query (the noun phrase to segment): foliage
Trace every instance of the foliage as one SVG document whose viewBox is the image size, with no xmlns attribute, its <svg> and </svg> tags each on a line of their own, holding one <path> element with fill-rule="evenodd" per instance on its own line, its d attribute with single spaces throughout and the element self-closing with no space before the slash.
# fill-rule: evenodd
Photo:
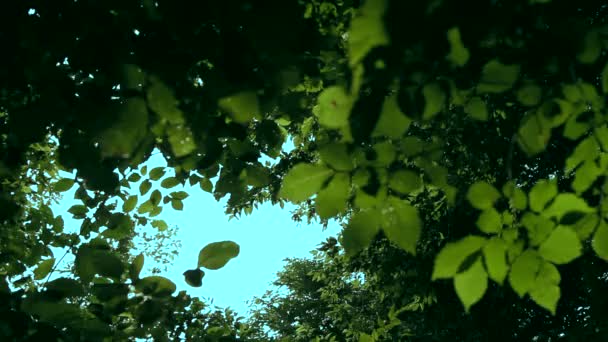
<svg viewBox="0 0 608 342">
<path fill-rule="evenodd" d="M 4 1 L 0 6 L 0 44 L 7 53 L 2 54 L 0 76 L 0 290 L 3 297 L 1 330 L 9 339 L 122 340 L 150 337 L 160 340 L 175 338 L 245 338 L 228 312 L 209 326 L 186 328 L 193 321 L 174 321 L 177 311 L 188 313 L 190 301 L 176 292 L 174 282 L 159 275 L 140 276 L 144 259 L 130 253 L 139 228 L 149 225 L 163 232 L 170 224 L 156 218 L 167 205 L 180 212 L 189 194 L 179 187 L 187 182 L 219 198 L 229 196 L 226 213 L 233 217 L 250 213 L 262 202 L 299 204 L 294 219 L 340 220 L 345 226 L 340 238 L 344 261 L 365 265 L 374 260 L 392 270 L 415 269 L 415 279 L 429 288 L 443 291 L 438 305 L 448 307 L 456 297 L 463 316 L 452 313 L 450 324 L 474 328 L 476 311 L 501 312 L 510 317 L 569 317 L 563 325 L 574 324 L 570 310 L 594 295 L 593 322 L 576 332 L 576 338 L 599 336 L 607 329 L 601 322 L 606 298 L 595 291 L 604 288 L 608 239 L 605 210 L 608 134 L 605 99 L 608 89 L 606 6 L 594 1 L 449 1 L 353 0 L 193 2 L 163 1 Z M 417 336 L 445 336 L 441 329 L 398 318 L 402 302 L 383 310 L 389 323 L 343 327 L 333 334 L 365 340 L 403 339 L 406 330 Z M 239 253 L 236 242 L 219 242 L 203 248 L 195 269 L 184 272 L 188 284 L 202 286 L 203 270 L 220 268 Z M 376 296 L 424 292 L 409 283 L 366 278 Z M 50 280 L 60 260 L 49 247 L 65 248 L 76 259 L 65 277 Z M 53 213 L 48 204 L 72 188 L 78 203 L 59 215 Z M 318 321 L 295 332 L 307 338 L 322 338 L 329 334 Z M 148 170 L 145 163 L 155 149 L 161 152 L 169 166 Z M 64 215 L 82 223 L 75 233 L 64 230 Z M 391 252 L 375 253 L 374 243 L 384 243 Z M 288 138 L 295 144 L 290 152 L 281 151 Z M 74 177 L 60 178 L 58 169 L 76 173 Z M 429 312 L 424 324 L 442 315 Z M 340 282 L 345 273 L 340 270 L 332 281 Z M 547 334 L 554 336 L 561 328 L 550 327 Z M 464 340 L 478 339 L 473 329 Z M 374 315 L 362 311 L 362 323 Z M 170 333 L 175 326 L 181 326 L 178 336 Z M 522 322 L 509 325 L 514 333 Z"/>
</svg>

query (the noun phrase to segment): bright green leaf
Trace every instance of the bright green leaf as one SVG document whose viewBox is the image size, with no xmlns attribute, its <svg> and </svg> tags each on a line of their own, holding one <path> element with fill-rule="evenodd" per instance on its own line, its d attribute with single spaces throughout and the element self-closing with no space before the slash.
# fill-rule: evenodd
<svg viewBox="0 0 608 342">
<path fill-rule="evenodd" d="M 600 224 L 598 228 L 593 237 L 592 245 L 593 249 L 599 257 L 607 261 L 608 261 L 608 226 L 606 222 L 602 219 Z"/>
<path fill-rule="evenodd" d="M 422 181 L 420 175 L 416 172 L 409 170 L 398 170 L 390 174 L 389 179 L 389 187 L 393 190 L 401 194 L 409 194 L 409 193 L 419 189 L 422 187 Z"/>
<path fill-rule="evenodd" d="M 325 166 L 319 165 L 315 165 L 304 163 L 299 163 L 292 168 L 285 176 L 279 194 L 282 197 L 292 202 L 297 203 L 301 202 L 307 199 L 311 196 L 319 191 L 326 180 L 332 175 L 333 171 Z"/>
<path fill-rule="evenodd" d="M 591 207 L 581 198 L 572 193 L 559 193 L 555 198 L 551 204 L 540 214 L 547 217 L 555 217 L 558 221 L 562 219 L 562 217 L 568 213 L 572 212 L 589 213 L 594 212 L 597 210 Z"/>
<path fill-rule="evenodd" d="M 446 58 L 456 67 L 461 67 L 465 65 L 469 59 L 470 55 L 469 51 L 464 45 L 462 41 L 460 32 L 458 27 L 453 27 L 447 31 L 447 38 L 450 45 L 450 51 Z"/>
<path fill-rule="evenodd" d="M 563 264 L 568 263 L 578 257 L 582 254 L 582 245 L 575 231 L 568 227 L 562 226 L 558 226 L 546 240 L 539 246 L 539 254 L 545 259 L 557 264 Z"/>
<path fill-rule="evenodd" d="M 374 209 L 357 212 L 351 217 L 347 226 L 342 232 L 342 243 L 347 256 L 353 256 L 363 249 L 367 248 L 379 231 L 380 227 L 380 213 Z"/>
<path fill-rule="evenodd" d="M 171 205 L 174 210 L 182 211 L 184 206 L 183 207 L 183 202 L 181 200 L 173 199 L 171 201 Z"/>
<path fill-rule="evenodd" d="M 448 278 L 455 276 L 463 262 L 472 254 L 480 250 L 487 241 L 485 238 L 477 236 L 470 235 L 458 241 L 449 243 L 443 248 L 435 258 L 434 267 L 432 277 L 433 280 L 437 279 Z"/>
<path fill-rule="evenodd" d="M 386 98 L 383 104 L 380 115 L 373 132 L 372 133 L 372 137 L 379 137 L 383 136 L 394 139 L 397 139 L 403 136 L 411 124 L 412 120 L 402 113 L 397 102 L 397 95 L 395 94 Z"/>
<path fill-rule="evenodd" d="M 538 115 L 534 114 L 530 114 L 523 120 L 523 124 L 519 128 L 517 136 L 517 141 L 521 149 L 529 156 L 533 156 L 545 150 L 551 136 L 551 127 L 545 120 Z"/>
<path fill-rule="evenodd" d="M 164 230 L 168 229 L 168 227 L 167 223 L 163 220 L 153 220 L 151 224 L 152 226 L 160 231 L 164 231 Z"/>
<path fill-rule="evenodd" d="M 358 12 L 351 21 L 350 29 L 348 33 L 348 50 L 349 64 L 351 67 L 362 61 L 369 51 L 378 46 L 388 45 L 389 38 L 385 30 L 383 16 L 388 5 L 386 0 L 366 0 L 363 5 L 359 8 Z"/>
<path fill-rule="evenodd" d="M 501 215 L 494 208 L 490 208 L 485 210 L 480 214 L 478 219 L 476 223 L 477 227 L 483 232 L 489 234 L 494 234 L 500 232 L 503 224 Z"/>
<path fill-rule="evenodd" d="M 388 239 L 406 251 L 414 255 L 416 254 L 416 246 L 421 233 L 422 222 L 419 217 L 418 212 L 415 208 L 405 201 L 394 197 L 389 197 L 386 206 L 382 211 L 382 228 Z"/>
<path fill-rule="evenodd" d="M 467 199 L 472 206 L 478 209 L 482 210 L 486 209 L 491 208 L 494 204 L 501 196 L 499 192 L 491 185 L 487 183 L 482 181 L 478 181 L 469 187 L 467 194 Z"/>
<path fill-rule="evenodd" d="M 136 207 L 138 199 L 138 196 L 136 195 L 132 195 L 128 197 L 128 198 L 123 204 L 122 208 L 123 212 L 127 213 L 131 211 Z"/>
<path fill-rule="evenodd" d="M 425 101 L 425 105 L 423 115 L 422 114 L 423 119 L 427 120 L 431 119 L 436 115 L 442 111 L 445 105 L 447 97 L 445 93 L 437 83 L 433 82 L 424 86 L 422 89 L 422 93 L 424 97 Z"/>
<path fill-rule="evenodd" d="M 337 86 L 332 86 L 324 89 L 319 95 L 317 99 L 317 106 L 313 107 L 313 112 L 318 118 L 320 124 L 328 128 L 337 129 L 348 125 L 348 120 L 353 104 L 353 100 L 347 93 L 344 88 Z"/>
<path fill-rule="evenodd" d="M 67 178 L 63 178 L 54 183 L 53 187 L 53 191 L 56 192 L 64 192 L 70 190 L 73 186 L 76 180 Z"/>
<path fill-rule="evenodd" d="M 540 180 L 533 186 L 529 193 L 529 201 L 530 209 L 536 212 L 540 212 L 544 210 L 548 203 L 556 196 L 558 192 L 557 185 L 555 180 Z"/>
<path fill-rule="evenodd" d="M 344 212 L 347 208 L 347 202 L 350 194 L 351 184 L 349 175 L 345 173 L 336 173 L 327 186 L 318 193 L 315 202 L 316 211 L 321 219 L 328 219 Z"/>
<path fill-rule="evenodd" d="M 488 284 L 488 276 L 479 258 L 469 269 L 454 276 L 454 286 L 457 294 L 464 306 L 466 311 L 468 312 L 471 306 L 478 302 L 486 292 Z"/>
<path fill-rule="evenodd" d="M 518 295 L 522 297 L 534 287 L 537 273 L 541 265 L 541 259 L 535 250 L 528 250 L 519 255 L 519 256 L 512 265 L 509 275 L 509 281 L 511 286 Z"/>
<path fill-rule="evenodd" d="M 349 171 L 353 169 L 353 159 L 350 155 L 347 149 L 347 145 L 340 143 L 334 143 L 323 146 L 319 149 L 319 153 L 322 161 L 329 166 L 334 169 L 338 171 Z"/>
<path fill-rule="evenodd" d="M 235 122 L 245 124 L 249 122 L 254 118 L 260 116 L 260 109 L 257 94 L 253 91 L 243 91 L 227 97 L 221 98 L 218 102 L 218 106 L 229 114 Z"/>
<path fill-rule="evenodd" d="M 487 270 L 490 278 L 499 284 L 503 283 L 509 269 L 507 264 L 506 257 L 507 246 L 503 239 L 497 238 L 492 238 L 482 249 Z"/>
</svg>

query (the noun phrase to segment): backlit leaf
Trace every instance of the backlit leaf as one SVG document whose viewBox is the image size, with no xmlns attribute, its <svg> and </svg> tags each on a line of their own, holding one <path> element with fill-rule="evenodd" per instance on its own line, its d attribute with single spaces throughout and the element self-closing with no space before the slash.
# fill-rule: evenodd
<svg viewBox="0 0 608 342">
<path fill-rule="evenodd" d="M 540 180 L 533 186 L 529 193 L 529 201 L 530 209 L 536 212 L 540 212 L 543 211 L 547 204 L 556 196 L 558 192 L 557 185 L 555 180 Z"/>
<path fill-rule="evenodd" d="M 494 208 L 490 208 L 485 210 L 480 214 L 478 219 L 476 223 L 478 228 L 484 233 L 493 234 L 498 233 L 501 231 L 503 223 L 502 222 L 502 217 Z"/>
<path fill-rule="evenodd" d="M 152 185 L 150 181 L 146 179 L 141 183 L 139 187 L 140 195 L 145 195 L 150 189 Z"/>
<path fill-rule="evenodd" d="M 595 233 L 593 237 L 592 245 L 593 249 L 598 256 L 604 260 L 608 261 L 608 226 L 604 220 L 602 219 L 600 224 Z"/>
<path fill-rule="evenodd" d="M 326 180 L 332 175 L 333 171 L 325 166 L 301 163 L 294 166 L 285 176 L 280 191 L 280 196 L 292 202 L 297 203 L 301 202 L 307 199 L 311 196 L 319 191 Z"/>
<path fill-rule="evenodd" d="M 582 245 L 575 231 L 568 227 L 562 226 L 558 226 L 544 242 L 539 246 L 539 254 L 545 259 L 557 264 L 564 264 L 570 262 L 582 254 Z"/>
<path fill-rule="evenodd" d="M 389 179 L 389 187 L 393 190 L 401 194 L 409 194 L 409 193 L 419 189 L 422 187 L 422 181 L 420 175 L 416 172 L 409 170 L 398 170 L 390 174 Z"/>
<path fill-rule="evenodd" d="M 461 39 L 461 35 L 458 27 L 453 27 L 447 31 L 447 38 L 450 45 L 450 51 L 446 58 L 456 67 L 461 67 L 465 65 L 469 59 L 470 55 L 469 51 L 464 45 Z"/>
<path fill-rule="evenodd" d="M 412 120 L 402 113 L 397 102 L 397 94 L 387 97 L 384 101 L 378 121 L 372 133 L 372 137 L 378 137 L 383 136 L 395 139 L 402 137 L 410 126 Z"/>
<path fill-rule="evenodd" d="M 137 195 L 132 195 L 128 197 L 128 199 L 123 203 L 122 210 L 126 213 L 132 211 L 136 206 L 137 205 L 138 197 Z"/>
<path fill-rule="evenodd" d="M 47 276 L 49 274 L 53 267 L 55 263 L 55 259 L 54 258 L 50 258 L 41 262 L 35 270 L 33 271 L 35 280 L 40 280 Z"/>
<path fill-rule="evenodd" d="M 349 153 L 347 149 L 347 145 L 340 143 L 334 143 L 323 146 L 319 149 L 319 153 L 322 161 L 329 166 L 334 169 L 338 171 L 349 171 L 353 169 L 353 160 Z"/>
<path fill-rule="evenodd" d="M 487 183 L 482 181 L 478 181 L 469 187 L 467 194 L 467 199 L 472 206 L 478 209 L 482 210 L 486 209 L 491 208 L 494 204 L 501 196 L 499 192 L 491 185 Z"/>
<path fill-rule="evenodd" d="M 198 267 L 203 267 L 208 269 L 215 270 L 223 267 L 233 258 L 239 255 L 240 249 L 239 245 L 231 241 L 223 241 L 219 242 L 210 243 L 201 250 L 198 257 Z"/>
<path fill-rule="evenodd" d="M 139 276 L 144 264 L 144 254 L 140 254 L 135 257 L 133 261 L 129 267 L 129 275 L 131 279 L 135 281 L 135 280 L 139 279 Z"/>
<path fill-rule="evenodd" d="M 166 188 L 164 189 L 172 188 L 180 184 L 180 182 L 178 178 L 174 177 L 170 177 L 163 179 L 163 181 L 161 183 L 161 187 Z"/>
<path fill-rule="evenodd" d="M 511 286 L 518 295 L 522 297 L 534 287 L 537 273 L 541 265 L 541 259 L 536 251 L 528 250 L 519 255 L 519 256 L 512 265 L 509 275 L 509 282 Z"/>
<path fill-rule="evenodd" d="M 384 26 L 383 16 L 387 6 L 386 0 L 366 0 L 352 20 L 348 34 L 348 49 L 349 65 L 353 66 L 359 63 L 367 54 L 371 50 L 375 47 L 385 45 L 389 43 L 389 39 Z"/>
<path fill-rule="evenodd" d="M 472 254 L 480 250 L 487 241 L 485 238 L 477 236 L 470 235 L 458 241 L 446 244 L 435 258 L 434 267 L 432 277 L 433 280 L 437 279 L 448 278 L 455 276 L 463 262 Z"/>
<path fill-rule="evenodd" d="M 163 177 L 165 173 L 165 168 L 163 167 L 156 167 L 152 169 L 151 169 L 149 173 L 149 176 L 150 180 L 156 181 Z"/>
<path fill-rule="evenodd" d="M 348 125 L 348 120 L 353 105 L 353 101 L 344 88 L 337 86 L 332 86 L 324 89 L 319 95 L 317 101 L 317 106 L 313 109 L 313 113 L 317 116 L 320 124 L 328 128 L 337 129 Z"/>
<path fill-rule="evenodd" d="M 321 219 L 328 219 L 344 212 L 347 208 L 347 201 L 350 194 L 351 184 L 349 175 L 345 173 L 336 173 L 327 186 L 318 193 L 315 202 L 316 211 Z"/>
<path fill-rule="evenodd" d="M 541 213 L 543 216 L 556 218 L 558 221 L 562 219 L 562 217 L 568 213 L 572 212 L 589 213 L 593 212 L 597 209 L 591 207 L 581 198 L 572 193 L 559 193 L 555 198 L 551 204 Z"/>
<path fill-rule="evenodd" d="M 454 286 L 457 294 L 464 306 L 466 311 L 468 312 L 471 306 L 478 302 L 486 292 L 488 284 L 488 276 L 482 264 L 481 260 L 478 259 L 469 269 L 454 276 Z"/>
<path fill-rule="evenodd" d="M 367 248 L 379 231 L 380 227 L 380 215 L 378 211 L 374 209 L 361 211 L 354 214 L 350 219 L 348 224 L 342 232 L 342 243 L 347 256 L 354 256 L 363 249 Z"/>
<path fill-rule="evenodd" d="M 416 248 L 421 232 L 422 223 L 419 217 L 418 212 L 415 208 L 405 201 L 394 197 L 389 197 L 386 206 L 382 211 L 382 229 L 389 240 L 406 251 L 414 255 L 416 254 Z"/>
<path fill-rule="evenodd" d="M 515 83 L 519 76 L 520 67 L 517 65 L 505 65 L 496 60 L 492 60 L 483 67 L 480 81 L 477 87 L 477 91 L 481 93 L 500 93 L 511 89 L 514 83 Z"/>
<path fill-rule="evenodd" d="M 227 97 L 221 98 L 218 102 L 218 106 L 229 114 L 234 121 L 243 124 L 250 122 L 255 117 L 260 117 L 260 111 L 257 94 L 253 91 L 243 91 Z"/>
<path fill-rule="evenodd" d="M 502 284 L 509 270 L 506 259 L 506 255 L 507 245 L 501 238 L 492 238 L 482 249 L 487 270 L 490 278 L 500 284 Z"/>
</svg>

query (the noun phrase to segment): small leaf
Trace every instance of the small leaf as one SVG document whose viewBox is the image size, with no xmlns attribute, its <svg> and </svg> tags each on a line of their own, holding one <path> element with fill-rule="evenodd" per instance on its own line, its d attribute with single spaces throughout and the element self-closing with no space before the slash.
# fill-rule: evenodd
<svg viewBox="0 0 608 342">
<path fill-rule="evenodd" d="M 562 226 L 558 226 L 552 233 L 549 238 L 542 243 L 539 248 L 539 253 L 543 258 L 556 264 L 563 264 L 568 263 L 578 257 L 582 254 L 582 245 L 575 231 L 568 227 Z"/>
<path fill-rule="evenodd" d="M 331 129 L 337 129 L 348 125 L 348 119 L 353 105 L 353 101 L 347 93 L 344 88 L 337 86 L 330 86 L 332 87 L 325 88 L 319 95 L 317 99 L 318 104 L 313 108 L 313 112 L 318 118 L 319 122 L 321 125 Z"/>
<path fill-rule="evenodd" d="M 349 154 L 347 149 L 347 145 L 342 143 L 334 143 L 323 146 L 319 149 L 319 153 L 322 161 L 329 166 L 334 169 L 338 171 L 351 171 L 354 167 L 352 158 Z"/>
<path fill-rule="evenodd" d="M 198 267 L 202 267 L 213 270 L 219 269 L 223 267 L 233 258 L 239 255 L 240 249 L 239 245 L 231 241 L 223 241 L 211 243 L 206 246 L 200 251 L 198 259 Z"/>
<path fill-rule="evenodd" d="M 56 192 L 64 192 L 70 190 L 73 186 L 76 180 L 67 178 L 63 178 L 54 183 L 53 187 L 53 191 Z"/>
<path fill-rule="evenodd" d="M 211 193 L 213 190 L 213 186 L 212 182 L 208 179 L 206 178 L 202 178 L 199 183 L 201 189 L 204 191 Z"/>
<path fill-rule="evenodd" d="M 435 258 L 434 267 L 432 276 L 432 280 L 453 277 L 458 271 L 464 261 L 471 255 L 481 249 L 487 240 L 478 236 L 470 235 L 458 241 L 446 244 Z"/>
<path fill-rule="evenodd" d="M 457 294 L 464 306 L 466 311 L 469 312 L 470 307 L 481 299 L 487 290 L 488 282 L 488 276 L 479 258 L 468 270 L 458 274 L 454 277 L 454 286 Z"/>
<path fill-rule="evenodd" d="M 35 280 L 40 280 L 47 276 L 49 274 L 53 267 L 55 263 L 55 259 L 54 258 L 50 258 L 41 262 L 35 270 L 33 271 Z"/>
<path fill-rule="evenodd" d="M 190 196 L 189 195 L 187 192 L 183 191 L 179 191 L 175 192 L 171 192 L 170 195 L 173 198 L 179 200 L 183 200 Z"/>
<path fill-rule="evenodd" d="M 149 191 L 152 185 L 150 181 L 146 179 L 142 183 L 141 182 L 139 187 L 140 195 L 143 196 Z"/>
<path fill-rule="evenodd" d="M 432 118 L 443 110 L 447 97 L 445 93 L 441 88 L 438 83 L 434 82 L 424 86 L 422 90 L 423 95 L 425 100 L 425 105 L 423 115 L 423 119 L 428 120 Z"/>
<path fill-rule="evenodd" d="M 476 90 L 480 93 L 500 93 L 511 89 L 514 83 L 515 83 L 519 76 L 520 67 L 517 65 L 505 65 L 496 60 L 492 60 L 485 65 L 482 70 L 482 74 Z"/>
<path fill-rule="evenodd" d="M 530 209 L 536 212 L 540 212 L 543 211 L 547 204 L 557 195 L 558 191 L 556 182 L 553 180 L 540 180 L 533 186 L 529 193 L 529 201 Z"/>
<path fill-rule="evenodd" d="M 527 208 L 528 200 L 526 195 L 524 191 L 515 185 L 513 181 L 509 181 L 504 185 L 502 190 L 505 197 L 509 198 L 509 202 L 512 207 L 518 210 L 524 210 Z"/>
<path fill-rule="evenodd" d="M 607 261 L 608 261 L 608 226 L 604 220 L 602 219 L 600 224 L 597 230 L 594 235 L 593 239 L 592 244 L 593 249 L 599 257 Z"/>
<path fill-rule="evenodd" d="M 167 177 L 169 178 L 165 178 L 161 183 L 161 187 L 166 188 L 164 189 L 172 188 L 180 184 L 180 181 L 175 177 Z"/>
<path fill-rule="evenodd" d="M 182 211 L 184 206 L 183 207 L 183 202 L 180 200 L 175 199 L 171 200 L 171 206 L 172 206 L 174 210 Z"/>
<path fill-rule="evenodd" d="M 469 51 L 464 45 L 462 41 L 460 32 L 458 27 L 452 27 L 447 32 L 447 37 L 450 47 L 450 51 L 446 58 L 456 67 L 461 67 L 465 65 L 469 59 L 470 55 Z"/>
<path fill-rule="evenodd" d="M 123 212 L 127 213 L 131 211 L 136 207 L 138 199 L 138 196 L 136 195 L 132 195 L 124 202 L 122 208 Z"/>
<path fill-rule="evenodd" d="M 342 232 L 342 245 L 344 246 L 345 254 L 350 257 L 353 256 L 363 249 L 367 248 L 379 231 L 380 227 L 380 215 L 378 211 L 374 209 L 362 211 L 356 213 L 351 217 L 347 226 Z"/>
<path fill-rule="evenodd" d="M 168 229 L 168 227 L 167 223 L 163 220 L 153 220 L 151 224 L 152 226 L 160 231 L 164 231 L 164 230 Z"/>
<path fill-rule="evenodd" d="M 332 170 L 323 166 L 301 163 L 296 165 L 288 172 L 284 178 L 281 189 L 279 193 L 280 196 L 292 202 L 297 203 L 301 202 L 307 199 L 311 196 L 319 191 L 326 180 L 330 177 L 333 172 Z"/>
<path fill-rule="evenodd" d="M 489 234 L 494 234 L 499 233 L 502 229 L 502 218 L 500 214 L 494 208 L 490 208 L 483 211 L 480 215 L 476 223 L 478 228 L 483 232 Z"/>
<path fill-rule="evenodd" d="M 149 175 L 150 180 L 155 181 L 159 180 L 165 173 L 165 168 L 163 167 L 156 167 L 152 169 L 151 168 Z"/>
<path fill-rule="evenodd" d="M 511 270 L 509 274 L 509 281 L 511 286 L 518 295 L 522 297 L 534 287 L 537 273 L 541 265 L 541 259 L 535 251 L 531 250 L 527 250 L 520 255 L 511 266 Z"/>
<path fill-rule="evenodd" d="M 491 185 L 487 183 L 482 181 L 478 181 L 469 187 L 467 195 L 467 199 L 473 207 L 482 210 L 486 209 L 491 208 L 494 204 L 501 196 L 499 192 Z"/>
<path fill-rule="evenodd" d="M 318 193 L 315 202 L 316 211 L 321 219 L 328 219 L 346 211 L 347 207 L 347 202 L 350 194 L 351 184 L 349 175 L 345 173 L 337 173 L 332 179 L 327 186 Z"/>
<path fill-rule="evenodd" d="M 551 127 L 541 116 L 534 114 L 530 114 L 523 120 L 523 124 L 520 125 L 517 136 L 517 141 L 521 149 L 529 156 L 533 156 L 545 150 L 551 136 Z"/>
<path fill-rule="evenodd" d="M 485 261 L 486 268 L 491 279 L 502 285 L 508 272 L 508 267 L 506 257 L 507 245 L 501 238 L 492 238 L 482 249 Z"/>
<path fill-rule="evenodd" d="M 133 173 L 126 179 L 130 182 L 138 182 L 141 178 L 141 176 L 137 173 Z"/>
<path fill-rule="evenodd" d="M 397 139 L 403 136 L 411 124 L 412 120 L 402 113 L 397 102 L 397 95 L 395 94 L 386 98 L 382 107 L 380 115 L 373 132 L 372 133 L 372 137 L 378 137 L 383 136 L 394 139 Z"/>
<path fill-rule="evenodd" d="M 68 209 L 68 212 L 72 214 L 76 217 L 83 216 L 88 212 L 88 208 L 84 205 L 74 205 Z"/>
<path fill-rule="evenodd" d="M 187 284 L 193 287 L 201 287 L 202 285 L 202 280 L 205 274 L 203 270 L 198 269 L 188 270 L 183 273 L 185 280 Z"/>
</svg>

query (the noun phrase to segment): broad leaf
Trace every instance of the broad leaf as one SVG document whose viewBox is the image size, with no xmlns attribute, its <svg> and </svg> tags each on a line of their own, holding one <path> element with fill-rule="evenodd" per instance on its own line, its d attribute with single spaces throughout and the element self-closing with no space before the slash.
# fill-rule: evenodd
<svg viewBox="0 0 608 342">
<path fill-rule="evenodd" d="M 491 208 L 494 204 L 501 196 L 499 192 L 491 185 L 487 183 L 482 181 L 478 181 L 470 186 L 467 193 L 467 199 L 472 206 L 478 209 L 482 210 L 486 209 Z"/>
<path fill-rule="evenodd" d="M 353 256 L 362 250 L 367 248 L 379 231 L 381 222 L 379 210 L 371 209 L 369 210 L 361 211 L 356 213 L 351 217 L 347 226 L 342 232 L 342 243 L 347 256 Z"/>
<path fill-rule="evenodd" d="M 460 32 L 458 27 L 453 27 L 447 31 L 447 37 L 450 47 L 450 51 L 446 58 L 456 67 L 461 67 L 465 65 L 469 59 L 470 55 L 469 51 L 464 45 L 462 41 Z"/>
<path fill-rule="evenodd" d="M 421 229 L 422 223 L 419 217 L 418 212 L 415 208 L 408 203 L 395 197 L 389 197 L 386 207 L 382 211 L 382 228 L 388 239 L 406 251 L 414 255 L 416 254 L 416 246 L 421 233 Z"/>
<path fill-rule="evenodd" d="M 494 208 L 490 208 L 485 210 L 480 214 L 478 219 L 476 223 L 477 227 L 484 233 L 493 234 L 498 233 L 501 231 L 503 223 L 502 222 L 502 216 Z"/>
<path fill-rule="evenodd" d="M 240 249 L 239 245 L 231 241 L 223 241 L 219 242 L 210 243 L 201 250 L 198 257 L 198 267 L 203 267 L 212 270 L 219 269 L 223 267 L 233 258 L 239 255 Z"/>
<path fill-rule="evenodd" d="M 570 262 L 582 254 L 582 245 L 575 231 L 568 227 L 562 226 L 558 226 L 544 242 L 539 246 L 539 254 L 545 259 L 557 264 L 564 264 Z"/>
<path fill-rule="evenodd" d="M 456 242 L 448 243 L 439 253 L 435 258 L 434 267 L 432 277 L 433 280 L 437 279 L 448 278 L 455 276 L 464 261 L 472 254 L 480 250 L 487 241 L 486 239 L 478 236 L 470 235 Z"/>
<path fill-rule="evenodd" d="M 163 179 L 163 181 L 161 183 L 161 187 L 166 188 L 164 189 L 172 188 L 180 184 L 180 182 L 178 178 L 174 177 L 170 177 Z"/>
<path fill-rule="evenodd" d="M 422 181 L 419 173 L 409 170 L 398 170 L 390 174 L 389 179 L 389 188 L 401 194 L 409 194 L 409 193 L 419 189 L 422 187 Z"/>
<path fill-rule="evenodd" d="M 592 244 L 593 249 L 598 256 L 604 260 L 608 261 L 608 226 L 606 222 L 602 219 L 600 224 L 597 230 L 594 235 L 593 239 Z"/>
<path fill-rule="evenodd" d="M 488 284 L 488 276 L 482 264 L 481 260 L 478 259 L 469 269 L 454 276 L 454 286 L 457 294 L 464 306 L 466 311 L 468 312 L 471 306 L 479 301 L 486 292 Z"/>
<path fill-rule="evenodd" d="M 123 212 L 127 213 L 131 211 L 136 207 L 138 200 L 138 196 L 136 195 L 132 195 L 128 197 L 123 204 L 122 208 Z"/>
<path fill-rule="evenodd" d="M 351 184 L 349 175 L 345 173 L 336 173 L 334 176 L 326 187 L 319 192 L 315 200 L 316 211 L 321 219 L 328 219 L 344 212 L 347 208 L 347 202 L 350 196 Z"/>
<path fill-rule="evenodd" d="M 555 266 L 548 262 L 543 262 L 537 275 L 534 287 L 529 292 L 531 298 L 540 306 L 548 310 L 554 315 L 556 310 L 557 304 L 560 297 L 560 289 L 558 285 L 561 279 L 559 272 Z"/>
<path fill-rule="evenodd" d="M 533 186 L 529 193 L 529 201 L 530 209 L 536 212 L 540 212 L 543 211 L 547 204 L 556 196 L 558 192 L 557 185 L 555 180 L 540 180 Z"/>
<path fill-rule="evenodd" d="M 136 290 L 146 295 L 158 297 L 162 297 L 169 296 L 176 291 L 176 285 L 170 280 L 164 277 L 158 276 L 150 276 L 141 279 L 137 282 L 135 286 Z"/>
<path fill-rule="evenodd" d="M 488 120 L 488 110 L 486 104 L 480 97 L 477 96 L 470 99 L 467 103 L 464 108 L 465 113 L 469 114 L 474 120 L 484 121 Z"/>
<path fill-rule="evenodd" d="M 149 173 L 149 176 L 150 180 L 156 181 L 163 177 L 165 173 L 165 168 L 163 167 L 156 167 L 152 169 L 151 169 Z"/>
<path fill-rule="evenodd" d="M 536 251 L 528 250 L 519 255 L 519 256 L 512 265 L 509 275 L 509 281 L 511 286 L 518 295 L 522 297 L 535 286 L 536 276 L 541 264 L 541 259 Z"/>
<path fill-rule="evenodd" d="M 505 65 L 496 60 L 492 60 L 483 67 L 481 78 L 477 86 L 477 91 L 481 93 L 500 93 L 511 89 L 513 85 L 519 76 L 520 67 L 517 65 Z"/>
<path fill-rule="evenodd" d="M 509 269 L 506 259 L 507 246 L 503 239 L 497 238 L 493 238 L 482 248 L 486 267 L 489 277 L 497 283 L 502 285 Z"/>
<path fill-rule="evenodd" d="M 326 180 L 332 175 L 333 171 L 325 166 L 301 163 L 294 166 L 285 176 L 279 194 L 282 197 L 292 202 L 297 203 L 301 202 L 307 199 L 311 196 L 319 191 Z"/>
<path fill-rule="evenodd" d="M 134 281 L 140 278 L 139 277 L 139 276 L 144 264 L 144 254 L 140 254 L 135 257 L 133 261 L 129 267 L 129 277 Z"/>
<path fill-rule="evenodd" d="M 253 91 L 243 91 L 227 97 L 221 98 L 218 102 L 218 106 L 229 114 L 235 122 L 245 124 L 251 121 L 255 117 L 260 117 L 260 109 L 257 94 Z"/>
<path fill-rule="evenodd" d="M 375 47 L 385 45 L 389 43 L 389 39 L 384 26 L 383 16 L 385 11 L 388 6 L 386 0 L 366 0 L 359 10 L 356 16 L 352 19 L 348 36 L 348 48 L 349 64 L 351 67 L 359 63 L 367 54 L 371 50 Z"/>
<path fill-rule="evenodd" d="M 55 259 L 54 258 L 50 258 L 41 262 L 35 270 L 33 271 L 35 280 L 40 280 L 47 276 L 49 274 L 53 267 L 55 263 Z"/>
<path fill-rule="evenodd" d="M 554 201 L 540 214 L 544 216 L 556 218 L 559 222 L 565 215 L 572 212 L 587 213 L 591 213 L 596 211 L 596 209 L 591 207 L 581 198 L 572 193 L 561 193 L 554 198 Z"/>
<path fill-rule="evenodd" d="M 347 145 L 342 143 L 333 143 L 324 146 L 319 149 L 320 156 L 322 161 L 329 166 L 335 170 L 340 171 L 351 171 L 354 167 L 353 163 L 353 159 L 350 155 L 347 149 Z"/>
<path fill-rule="evenodd" d="M 53 186 L 53 191 L 56 192 L 64 192 L 70 190 L 73 186 L 76 180 L 67 178 L 63 178 L 54 183 Z"/>
<path fill-rule="evenodd" d="M 353 100 L 346 92 L 344 88 L 336 86 L 332 86 L 327 88 L 326 88 L 319 94 L 317 106 L 313 107 L 313 112 L 318 118 L 320 124 L 328 128 L 337 129 L 348 125 L 348 120 L 353 104 Z"/>
<path fill-rule="evenodd" d="M 411 124 L 411 120 L 406 115 L 402 113 L 397 102 L 397 95 L 391 95 L 385 99 L 378 121 L 372 133 L 372 137 L 379 137 L 384 136 L 390 138 L 397 139 L 403 136 Z"/>
</svg>

